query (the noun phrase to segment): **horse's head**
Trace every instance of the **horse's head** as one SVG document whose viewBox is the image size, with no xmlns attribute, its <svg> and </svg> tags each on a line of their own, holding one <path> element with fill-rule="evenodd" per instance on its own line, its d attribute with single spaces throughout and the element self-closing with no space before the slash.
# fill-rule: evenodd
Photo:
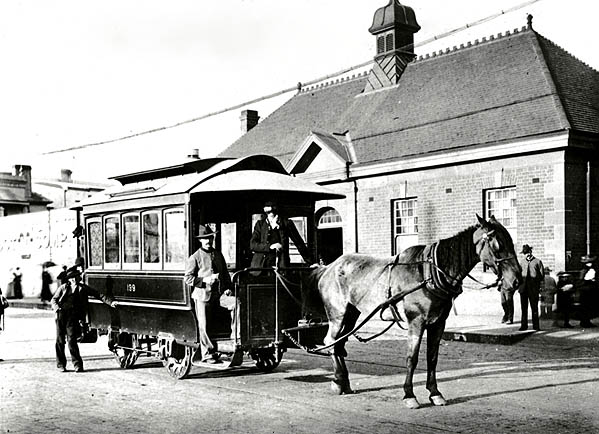
<svg viewBox="0 0 599 434">
<path fill-rule="evenodd" d="M 479 225 L 476 229 L 473 235 L 473 241 L 476 247 L 477 254 L 482 262 L 487 266 L 492 269 L 499 279 L 501 279 L 503 288 L 509 288 L 516 289 L 522 281 L 522 271 L 518 261 L 513 242 L 509 233 L 492 215 L 488 221 L 477 215 Z"/>
</svg>

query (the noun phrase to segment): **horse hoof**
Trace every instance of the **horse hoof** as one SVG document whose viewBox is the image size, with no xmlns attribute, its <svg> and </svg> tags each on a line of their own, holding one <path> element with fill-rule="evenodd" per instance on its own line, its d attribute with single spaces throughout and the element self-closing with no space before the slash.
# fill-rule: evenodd
<svg viewBox="0 0 599 434">
<path fill-rule="evenodd" d="M 353 394 L 355 393 L 348 384 L 344 384 L 344 385 L 336 383 L 335 381 L 332 381 L 330 386 L 333 393 L 337 395 L 349 394 Z"/>
<path fill-rule="evenodd" d="M 429 401 L 435 406 L 445 406 L 447 403 L 445 399 L 444 399 L 442 395 L 433 395 L 435 396 L 430 396 Z"/>
<path fill-rule="evenodd" d="M 417 398 L 404 398 L 403 401 L 404 405 L 409 409 L 418 409 L 420 406 L 419 402 L 415 399 Z"/>
</svg>

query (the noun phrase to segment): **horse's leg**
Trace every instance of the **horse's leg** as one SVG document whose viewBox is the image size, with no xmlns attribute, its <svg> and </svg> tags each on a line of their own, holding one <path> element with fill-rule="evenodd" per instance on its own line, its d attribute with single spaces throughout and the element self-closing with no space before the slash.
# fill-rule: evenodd
<svg viewBox="0 0 599 434">
<path fill-rule="evenodd" d="M 446 405 L 446 401 L 437 388 L 436 371 L 440 343 L 445 327 L 445 321 L 440 320 L 436 324 L 432 325 L 427 328 L 427 384 L 426 386 L 430 393 L 429 399 L 433 405 L 438 406 Z"/>
<path fill-rule="evenodd" d="M 420 405 L 417 400 L 413 392 L 413 375 L 418 362 L 419 352 L 424 330 L 423 318 L 416 318 L 409 323 L 408 332 L 408 353 L 406 362 L 407 368 L 406 378 L 404 384 L 404 396 L 403 401 L 406 406 L 411 409 L 419 408 Z"/>
<path fill-rule="evenodd" d="M 343 339 L 334 345 L 331 354 L 335 378 L 331 384 L 331 388 L 333 392 L 339 395 L 344 394 L 350 394 L 354 393 L 350 386 L 349 375 L 345 361 L 347 354 L 345 347 L 347 339 Z M 325 339 L 325 345 L 329 345 L 341 336 L 353 329 L 360 312 L 352 306 L 348 305 L 342 320 L 334 323 L 334 325 L 329 324 L 329 331 Z"/>
</svg>

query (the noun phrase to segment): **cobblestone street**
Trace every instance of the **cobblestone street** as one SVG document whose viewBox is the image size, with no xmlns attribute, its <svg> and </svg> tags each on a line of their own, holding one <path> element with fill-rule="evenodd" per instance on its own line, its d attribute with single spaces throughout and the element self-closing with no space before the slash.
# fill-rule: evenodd
<svg viewBox="0 0 599 434">
<path fill-rule="evenodd" d="M 400 333 L 387 340 L 378 340 L 368 344 L 350 341 L 348 365 L 356 395 L 336 397 L 328 392 L 331 370 L 328 358 L 309 355 L 298 350 L 289 350 L 279 368 L 270 374 L 260 374 L 249 360 L 241 368 L 230 371 L 210 371 L 194 368 L 189 379 L 178 381 L 171 379 L 162 365 L 151 358 L 144 358 L 131 370 L 120 370 L 106 349 L 106 337 L 101 337 L 97 343 L 81 345 L 86 373 L 56 371 L 53 355 L 54 330 L 52 314 L 45 310 L 9 309 L 6 320 L 7 330 L 0 334 L 0 399 L 1 405 L 0 432 L 21 433 L 72 432 L 90 433 L 135 432 L 278 433 L 449 432 L 472 433 L 593 433 L 599 430 L 597 385 L 599 377 L 599 348 L 596 332 L 575 330 L 566 336 L 558 332 L 533 335 L 514 345 L 498 345 L 443 341 L 441 348 L 438 374 L 440 389 L 448 400 L 447 407 L 434 407 L 428 403 L 428 394 L 424 386 L 426 375 L 423 348 L 419 368 L 415 377 L 415 392 L 423 407 L 417 410 L 408 410 L 402 406 L 405 341 Z"/>
</svg>

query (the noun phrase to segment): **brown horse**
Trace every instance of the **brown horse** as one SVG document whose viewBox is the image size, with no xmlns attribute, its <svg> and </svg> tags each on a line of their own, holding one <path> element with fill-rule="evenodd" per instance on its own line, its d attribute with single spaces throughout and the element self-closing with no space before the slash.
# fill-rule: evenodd
<svg viewBox="0 0 599 434">
<path fill-rule="evenodd" d="M 521 271 L 510 234 L 493 216 L 487 221 L 477 215 L 479 223 L 466 229 L 454 236 L 427 246 L 421 245 L 410 247 L 394 258 L 376 258 L 361 254 L 346 254 L 327 266 L 316 269 L 313 275 L 329 321 L 328 332 L 324 340 L 325 346 L 332 345 L 330 350 L 334 371 L 334 379 L 331 385 L 333 391 L 338 394 L 353 393 L 350 384 L 348 371 L 345 363 L 347 334 L 353 330 L 360 315 L 369 313 L 390 299 L 395 302 L 403 297 L 405 313 L 408 321 L 408 340 L 407 373 L 404 385 L 404 404 L 410 408 L 418 408 L 419 404 L 413 392 L 413 375 L 417 364 L 420 345 L 425 329 L 427 333 L 427 388 L 430 393 L 430 401 L 435 405 L 445 405 L 446 401 L 437 388 L 436 373 L 439 346 L 453 301 L 461 292 L 462 281 L 480 260 L 494 272 L 504 287 L 516 288 L 522 280 Z"/>
</svg>

